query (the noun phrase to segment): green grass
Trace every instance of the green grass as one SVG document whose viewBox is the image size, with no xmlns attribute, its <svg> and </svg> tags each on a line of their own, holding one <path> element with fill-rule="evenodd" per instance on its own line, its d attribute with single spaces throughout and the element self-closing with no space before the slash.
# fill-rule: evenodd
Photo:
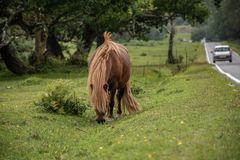
<svg viewBox="0 0 240 160">
<path fill-rule="evenodd" d="M 90 108 L 83 117 L 52 114 L 43 112 L 34 106 L 33 102 L 38 100 L 46 90 L 48 85 L 56 82 L 60 79 L 71 84 L 77 96 L 87 100 L 86 82 L 87 78 L 86 69 L 80 69 L 76 67 L 66 66 L 55 71 L 42 74 L 19 76 L 12 75 L 8 72 L 0 73 L 0 159 L 7 160 L 23 160 L 32 159 L 36 160 L 47 159 L 65 160 L 94 159 L 116 159 L 120 160 L 145 159 L 238 159 L 240 158 L 240 113 L 240 88 L 230 86 L 228 81 L 212 69 L 205 61 L 203 47 L 196 43 L 178 43 L 178 48 L 179 52 L 188 48 L 190 52 L 196 55 L 195 62 L 185 71 L 172 76 L 171 68 L 167 65 L 147 67 L 139 67 L 147 61 L 159 64 L 153 55 L 159 54 L 163 55 L 167 45 L 143 46 L 135 46 L 127 45 L 130 52 L 134 67 L 131 82 L 135 85 L 140 87 L 144 91 L 136 96 L 142 110 L 135 114 L 122 116 L 114 119 L 114 121 L 99 126 L 95 121 L 95 112 Z M 139 53 L 147 51 L 147 56 L 140 56 Z M 162 59 L 160 64 L 166 61 Z"/>
<path fill-rule="evenodd" d="M 153 71 L 149 71 L 145 77 L 138 75 L 132 76 L 132 82 L 141 86 L 145 92 L 136 97 L 141 106 L 141 110 L 138 114 L 124 116 L 104 125 L 98 125 L 94 120 L 94 114 L 92 110 L 89 110 L 86 117 L 67 116 L 44 113 L 33 106 L 33 101 L 37 99 L 44 91 L 48 83 L 55 81 L 51 77 L 45 78 L 40 75 L 37 79 L 41 79 L 40 84 L 31 86 L 19 85 L 29 77 L 21 77 L 16 80 L 5 82 L 1 82 L 0 129 L 0 145 L 1 143 L 0 155 L 1 159 L 145 159 L 147 158 L 158 159 L 237 159 L 240 155 L 240 146 L 238 142 L 240 139 L 240 125 L 239 88 L 233 88 L 227 85 L 229 83 L 214 71 L 207 65 L 202 65 L 196 64 L 189 68 L 185 73 L 181 73 L 173 77 L 166 74 L 163 78 L 157 73 Z M 65 73 L 58 77 L 73 83 L 75 88 L 77 95 L 86 98 L 86 75 L 80 73 L 79 75 L 71 74 L 66 77 Z"/>
<path fill-rule="evenodd" d="M 228 41 L 224 43 L 228 44 L 233 50 L 233 51 L 238 52 L 236 53 L 240 54 L 240 44 L 238 40 L 238 42 L 236 41 Z"/>
<path fill-rule="evenodd" d="M 153 65 L 162 65 L 166 63 L 167 59 L 168 43 L 167 41 L 163 41 L 157 42 L 154 43 L 150 41 L 151 42 L 145 42 L 148 45 L 144 45 L 144 43 L 140 45 L 129 44 L 128 43 L 126 47 L 128 48 L 133 65 L 134 66 Z M 194 59 L 196 58 L 197 54 L 200 54 L 198 53 L 203 51 L 199 43 L 195 43 L 181 42 L 175 41 L 174 45 L 174 49 L 173 53 L 175 57 L 183 56 L 183 61 L 185 64 L 187 55 L 188 63 Z M 146 54 L 143 57 L 142 54 Z"/>
<path fill-rule="evenodd" d="M 161 65 L 166 64 L 167 59 L 168 45 L 168 39 L 166 39 L 162 41 L 150 41 L 146 42 L 142 41 L 137 41 L 133 43 L 126 43 L 127 48 L 128 48 L 133 65 L 134 66 L 155 65 Z M 183 58 L 183 63 L 186 63 L 186 55 L 187 57 L 187 63 L 191 63 L 202 50 L 201 44 L 197 43 L 181 42 L 183 40 L 181 39 L 190 40 L 191 33 L 190 35 L 191 27 L 187 26 L 179 26 L 177 27 L 176 28 L 177 32 L 175 36 L 174 43 L 173 53 L 175 57 L 176 58 L 180 56 L 184 57 Z M 143 54 L 145 55 L 146 53 L 146 56 L 142 56 Z"/>
</svg>

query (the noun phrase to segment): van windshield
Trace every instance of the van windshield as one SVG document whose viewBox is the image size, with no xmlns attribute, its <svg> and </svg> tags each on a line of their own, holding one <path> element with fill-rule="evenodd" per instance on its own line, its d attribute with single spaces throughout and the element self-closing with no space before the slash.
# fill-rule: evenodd
<svg viewBox="0 0 240 160">
<path fill-rule="evenodd" d="M 215 48 L 215 51 L 219 52 L 223 52 L 230 51 L 230 48 L 226 47 L 222 47 L 218 48 Z"/>
</svg>

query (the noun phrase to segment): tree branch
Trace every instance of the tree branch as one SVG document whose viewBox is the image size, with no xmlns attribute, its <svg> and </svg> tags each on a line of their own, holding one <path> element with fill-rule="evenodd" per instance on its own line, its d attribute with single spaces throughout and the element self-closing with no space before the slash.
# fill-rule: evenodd
<svg viewBox="0 0 240 160">
<path fill-rule="evenodd" d="M 169 35 L 171 33 L 167 27 L 168 26 L 163 26 L 163 27 L 166 31 Z"/>
</svg>

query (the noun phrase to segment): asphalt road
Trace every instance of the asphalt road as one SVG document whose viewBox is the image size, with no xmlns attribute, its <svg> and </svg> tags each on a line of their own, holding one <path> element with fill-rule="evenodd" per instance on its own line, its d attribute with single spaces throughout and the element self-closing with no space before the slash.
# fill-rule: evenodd
<svg viewBox="0 0 240 160">
<path fill-rule="evenodd" d="M 215 64 L 213 63 L 211 51 L 213 51 L 215 46 L 215 45 L 219 45 L 221 43 L 207 42 L 205 43 L 205 47 L 207 58 L 209 63 L 215 65 L 216 69 L 221 73 L 228 77 L 230 79 L 237 84 L 240 85 L 240 56 L 235 52 L 233 52 L 232 56 L 232 60 L 231 64 L 229 61 L 216 61 L 216 63 Z"/>
</svg>

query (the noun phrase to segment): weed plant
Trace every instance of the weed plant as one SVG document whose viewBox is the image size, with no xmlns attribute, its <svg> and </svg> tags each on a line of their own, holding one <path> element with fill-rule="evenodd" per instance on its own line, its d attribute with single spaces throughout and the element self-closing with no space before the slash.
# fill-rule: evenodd
<svg viewBox="0 0 240 160">
<path fill-rule="evenodd" d="M 56 83 L 57 84 L 50 85 L 46 93 L 42 95 L 42 96 L 38 102 L 35 102 L 35 105 L 43 108 L 44 111 L 52 113 L 65 114 L 74 115 L 78 115 L 82 116 L 86 110 L 88 106 L 88 105 L 84 100 L 80 99 L 75 96 L 75 93 L 72 94 L 70 85 L 67 83 L 63 83 L 65 82 L 61 80 Z"/>
</svg>

